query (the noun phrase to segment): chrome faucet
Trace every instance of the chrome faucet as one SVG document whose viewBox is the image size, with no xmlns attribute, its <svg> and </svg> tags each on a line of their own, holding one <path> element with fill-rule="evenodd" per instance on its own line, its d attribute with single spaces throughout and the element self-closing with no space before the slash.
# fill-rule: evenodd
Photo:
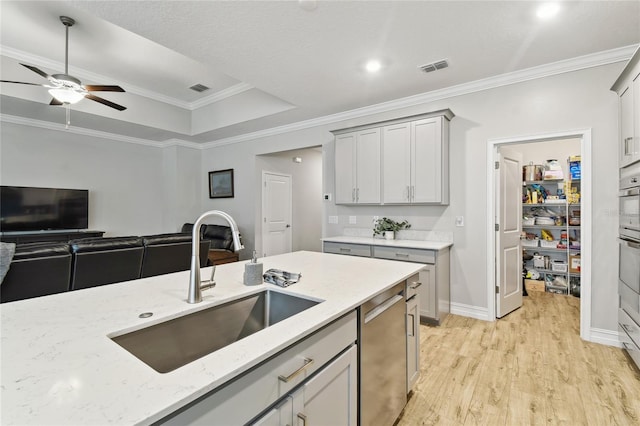
<svg viewBox="0 0 640 426">
<path fill-rule="evenodd" d="M 240 241 L 240 236 L 237 224 L 233 218 L 228 214 L 224 212 L 216 210 L 212 210 L 204 213 L 197 219 L 193 226 L 192 235 L 192 251 L 190 275 L 188 297 L 187 301 L 191 304 L 202 302 L 202 290 L 214 287 L 215 283 L 214 279 L 215 265 L 210 280 L 202 286 L 200 276 L 200 228 L 204 220 L 211 216 L 217 216 L 221 217 L 227 221 L 231 228 L 234 247 L 234 251 L 238 251 L 244 248 Z"/>
</svg>

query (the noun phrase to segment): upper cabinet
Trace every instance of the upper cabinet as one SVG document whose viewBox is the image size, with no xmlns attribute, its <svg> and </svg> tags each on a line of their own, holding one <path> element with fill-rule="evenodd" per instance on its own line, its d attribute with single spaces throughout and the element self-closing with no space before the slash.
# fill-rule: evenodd
<svg viewBox="0 0 640 426">
<path fill-rule="evenodd" d="M 620 159 L 619 163 L 620 167 L 625 167 L 640 160 L 640 47 L 635 53 L 611 89 L 618 93 L 619 99 L 619 117 L 620 122 L 619 147 Z"/>
<path fill-rule="evenodd" d="M 335 131 L 335 191 L 337 204 L 428 204 L 447 205 L 449 201 L 449 122 L 454 116 L 449 109 L 441 111 L 377 123 L 361 127 Z"/>
<path fill-rule="evenodd" d="M 336 136 L 335 155 L 336 186 L 335 191 L 337 204 L 380 204 L 380 148 L 381 144 L 380 129 L 374 128 L 364 130 L 345 133 Z"/>
</svg>

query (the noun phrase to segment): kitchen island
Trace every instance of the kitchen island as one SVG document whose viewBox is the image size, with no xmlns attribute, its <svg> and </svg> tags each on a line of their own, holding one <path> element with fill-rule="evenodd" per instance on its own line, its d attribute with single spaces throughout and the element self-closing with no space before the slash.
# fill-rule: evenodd
<svg viewBox="0 0 640 426">
<path fill-rule="evenodd" d="M 353 310 L 369 299 L 418 272 L 423 266 L 419 264 L 308 252 L 298 252 L 261 259 L 265 269 L 275 268 L 302 273 L 301 281 L 285 289 L 270 285 L 244 286 L 242 280 L 245 261 L 217 266 L 215 288 L 203 292 L 203 303 L 191 305 L 186 302 L 189 275 L 187 271 L 5 304 L 1 305 L 1 424 L 66 425 L 115 424 L 119 425 L 150 424 L 159 420 L 212 391 Z M 159 373 L 116 344 L 110 337 L 165 321 L 264 290 L 265 287 L 322 301 L 315 306 L 168 373 Z M 150 318 L 139 318 L 141 313 L 154 313 Z M 203 268 L 203 278 L 210 273 L 209 268 Z"/>
</svg>

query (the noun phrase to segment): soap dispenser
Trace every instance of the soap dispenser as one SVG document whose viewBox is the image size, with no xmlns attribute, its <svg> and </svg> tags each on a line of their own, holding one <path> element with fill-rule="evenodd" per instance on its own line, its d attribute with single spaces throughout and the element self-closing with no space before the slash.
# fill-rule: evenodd
<svg viewBox="0 0 640 426">
<path fill-rule="evenodd" d="M 263 264 L 257 262 L 257 254 L 254 249 L 252 258 L 250 262 L 245 264 L 244 281 L 244 285 L 258 285 L 263 283 Z"/>
</svg>

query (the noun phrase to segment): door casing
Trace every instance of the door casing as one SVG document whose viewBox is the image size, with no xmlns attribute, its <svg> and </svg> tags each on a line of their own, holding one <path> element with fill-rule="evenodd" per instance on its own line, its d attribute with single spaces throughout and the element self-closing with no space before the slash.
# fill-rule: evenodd
<svg viewBox="0 0 640 426">
<path fill-rule="evenodd" d="M 502 145 L 538 142 L 553 140 L 577 138 L 581 139 L 581 260 L 580 334 L 582 340 L 591 341 L 591 275 L 592 253 L 592 164 L 591 149 L 592 143 L 591 128 L 581 129 L 495 139 L 488 139 L 487 144 L 487 183 L 487 216 L 486 231 L 487 251 L 490 255 L 487 261 L 487 320 L 496 321 L 495 283 L 496 279 L 495 266 L 496 246 L 495 242 L 496 200 L 496 187 L 495 180 L 497 175 L 494 164 L 498 159 L 498 147 Z"/>
</svg>

